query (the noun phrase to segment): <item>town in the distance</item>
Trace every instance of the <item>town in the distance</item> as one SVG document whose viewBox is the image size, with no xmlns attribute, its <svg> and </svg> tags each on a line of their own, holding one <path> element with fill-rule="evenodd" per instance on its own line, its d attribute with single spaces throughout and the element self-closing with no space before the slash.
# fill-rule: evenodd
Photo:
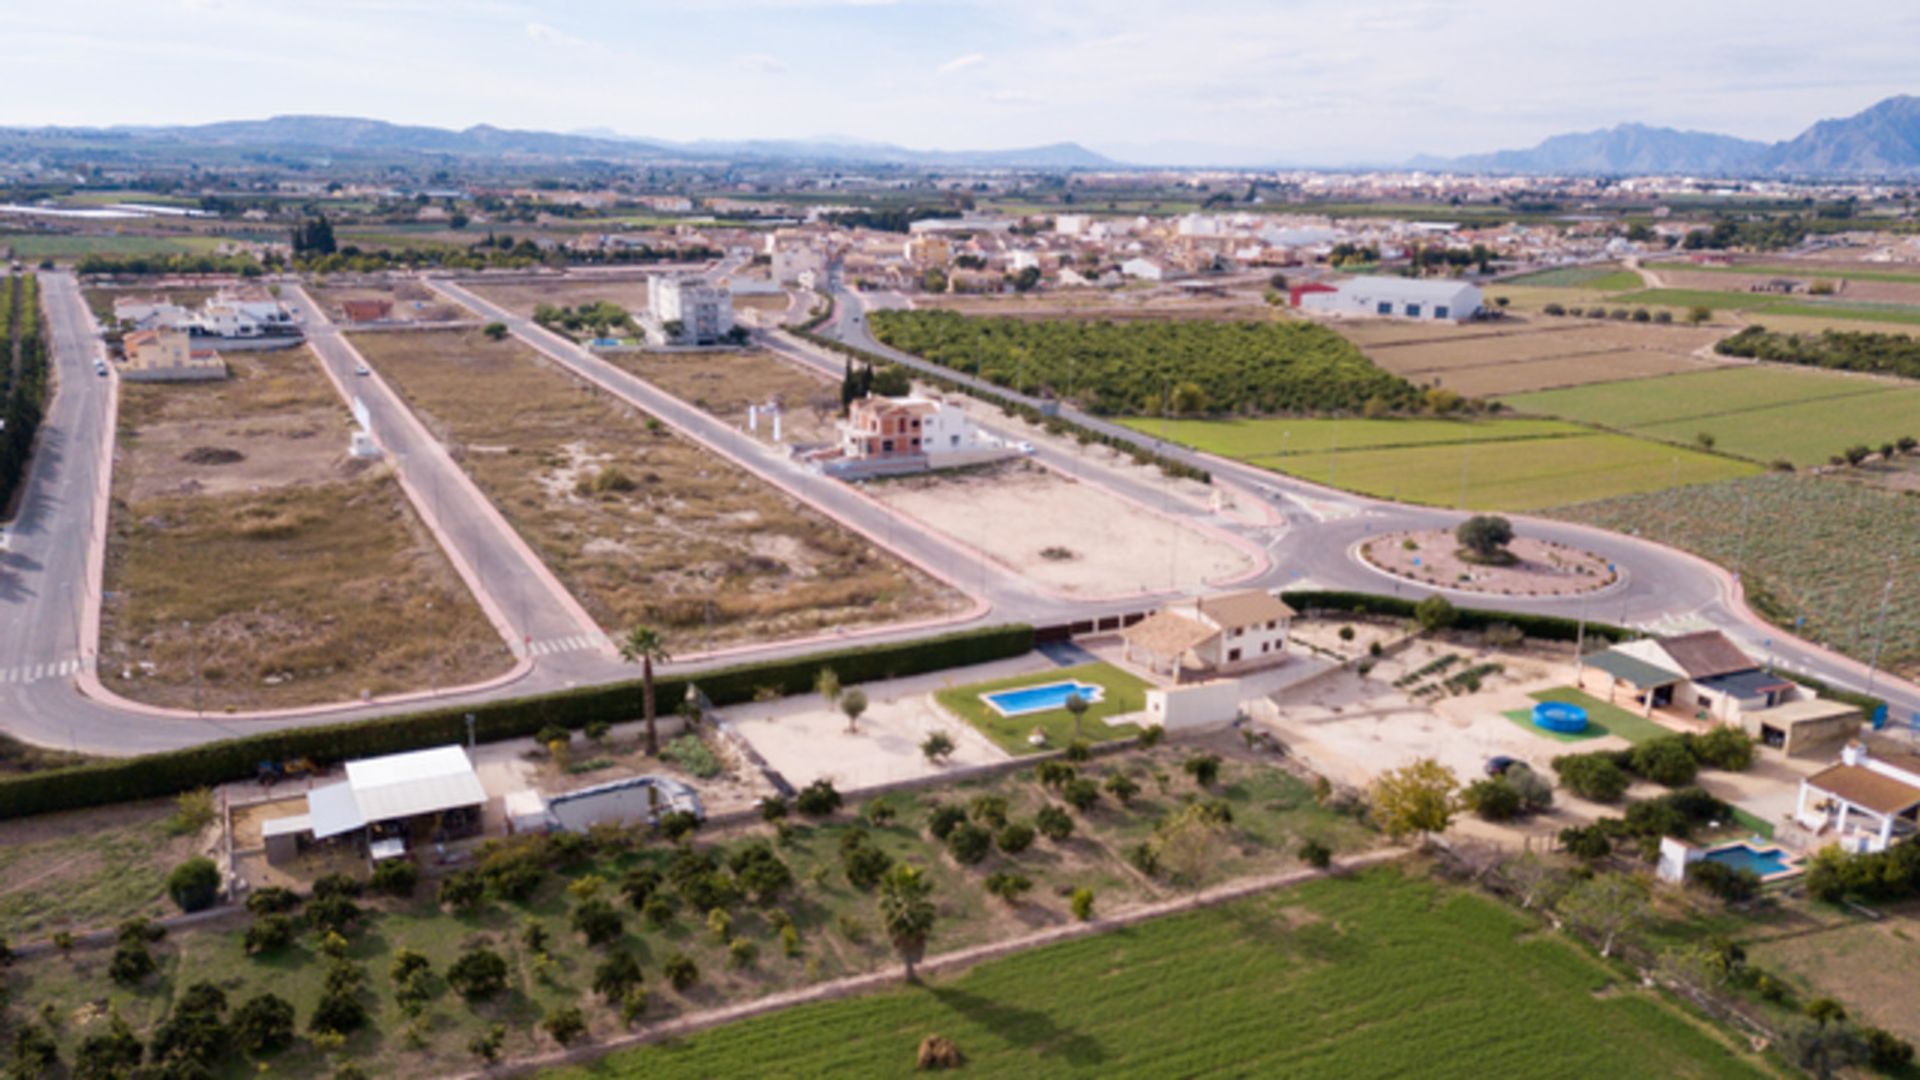
<svg viewBox="0 0 1920 1080">
<path fill-rule="evenodd" d="M 1314 95 L 1249 131 L 1196 104 L 1191 127 L 1051 140 L 1078 112 L 1054 78 L 1009 105 L 991 49 L 927 65 L 961 132 L 1005 122 L 1008 148 L 891 127 L 870 99 L 848 109 L 860 137 L 812 138 L 814 95 L 921 91 L 860 73 L 828 91 L 772 46 L 714 78 L 796 89 L 699 130 L 603 99 L 541 126 L 432 124 L 479 90 L 393 69 L 393 121 L 331 115 L 328 83 L 295 69 L 256 100 L 308 105 L 256 121 L 248 93 L 148 117 L 134 65 L 56 109 L 18 85 L 0 115 L 0 1071 L 18 1078 L 979 1076 L 1916 1077 L 1920 1003 L 1920 97 L 1809 104 L 1732 136 L 1637 124 L 1553 135 L 1554 88 L 1500 142 L 1438 129 L 1416 146 L 1383 127 L 1377 151 L 1298 151 L 1325 108 L 1358 140 L 1370 98 Z M 941 60 L 942 7 L 825 5 L 813 16 Z M 553 10 L 508 44 L 594 57 L 605 47 Z M 34 12 L 0 69 L 61 65 L 52 11 Z M 1738 109 L 1753 84 L 1711 66 L 1667 96 Z M 1228 25 L 1173 31 L 1172 69 L 1210 40 L 1230 77 Z M 493 12 L 447 34 L 480 56 Z M 342 13 L 410 33 L 418 12 Z M 213 4 L 259 26 L 295 15 Z"/>
</svg>

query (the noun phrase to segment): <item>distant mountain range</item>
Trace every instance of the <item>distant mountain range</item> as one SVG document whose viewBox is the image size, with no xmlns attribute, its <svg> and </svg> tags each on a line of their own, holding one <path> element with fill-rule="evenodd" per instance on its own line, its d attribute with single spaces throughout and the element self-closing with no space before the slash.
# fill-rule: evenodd
<svg viewBox="0 0 1920 1080">
<path fill-rule="evenodd" d="M 1723 135 L 1631 124 L 1596 131 L 1553 136 L 1530 148 L 1448 158 L 1423 155 L 1408 162 L 1410 167 L 1488 173 L 1547 173 L 1600 175 L 1681 174 L 1724 176 L 1776 175 L 1822 178 L 1920 174 L 1920 96 L 1890 97 L 1853 116 L 1820 121 L 1795 138 L 1772 144 Z"/>
<path fill-rule="evenodd" d="M 413 155 L 527 160 L 634 162 L 685 161 L 754 161 L 921 167 L 964 167 L 1086 168 L 1112 166 L 1113 161 L 1071 142 L 1036 147 L 969 151 L 914 150 L 888 144 L 843 140 L 798 141 L 776 140 L 675 142 L 622 135 L 602 129 L 571 134 L 505 129 L 482 124 L 462 130 L 396 124 L 365 118 L 292 115 L 187 126 L 124 126 L 108 128 L 0 129 L 0 143 L 11 137 L 43 140 L 52 137 L 107 140 L 144 149 L 211 147 L 336 154 Z"/>
</svg>

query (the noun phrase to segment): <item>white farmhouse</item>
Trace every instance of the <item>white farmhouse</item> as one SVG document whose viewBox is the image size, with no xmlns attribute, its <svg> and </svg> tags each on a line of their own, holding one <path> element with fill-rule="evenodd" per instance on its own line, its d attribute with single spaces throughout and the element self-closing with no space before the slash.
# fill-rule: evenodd
<svg viewBox="0 0 1920 1080">
<path fill-rule="evenodd" d="M 1460 281 L 1367 276 L 1340 282 L 1331 292 L 1312 292 L 1301 295 L 1301 308 L 1347 317 L 1371 316 L 1459 322 L 1471 319 L 1481 310 L 1483 299 L 1479 287 Z"/>
<path fill-rule="evenodd" d="M 1157 282 L 1163 280 L 1165 273 L 1162 267 L 1153 261 L 1143 257 L 1136 257 L 1121 263 L 1120 270 L 1123 276 L 1140 280 Z"/>
</svg>

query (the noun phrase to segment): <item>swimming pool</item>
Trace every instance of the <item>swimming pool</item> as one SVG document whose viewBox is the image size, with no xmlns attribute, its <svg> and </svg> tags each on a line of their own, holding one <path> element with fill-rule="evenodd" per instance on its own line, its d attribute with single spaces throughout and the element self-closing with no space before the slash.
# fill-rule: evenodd
<svg viewBox="0 0 1920 1080">
<path fill-rule="evenodd" d="M 1746 842 L 1736 842 L 1708 850 L 1702 856 L 1703 860 L 1723 864 L 1737 870 L 1748 870 L 1767 881 L 1794 875 L 1801 872 L 1796 859 L 1783 849 L 1776 847 L 1760 848 Z"/>
<path fill-rule="evenodd" d="M 1077 694 L 1090 705 L 1102 702 L 1105 689 L 1097 684 L 1083 683 L 1075 679 L 1059 682 L 981 694 L 981 699 L 1003 717 L 1011 717 L 1063 708 L 1068 697 Z"/>
</svg>

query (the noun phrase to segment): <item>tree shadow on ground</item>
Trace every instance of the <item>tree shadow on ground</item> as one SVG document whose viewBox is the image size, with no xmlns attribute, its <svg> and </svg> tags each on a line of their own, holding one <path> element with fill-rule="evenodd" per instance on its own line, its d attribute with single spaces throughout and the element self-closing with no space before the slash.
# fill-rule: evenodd
<svg viewBox="0 0 1920 1080">
<path fill-rule="evenodd" d="M 1098 1066 L 1106 1061 L 1108 1055 L 1097 1039 L 1085 1034 L 1064 1029 L 1043 1013 L 979 996 L 954 987 L 927 987 L 928 991 L 941 1004 L 971 1022 L 1043 1057 L 1057 1057 L 1076 1067 Z"/>
</svg>

